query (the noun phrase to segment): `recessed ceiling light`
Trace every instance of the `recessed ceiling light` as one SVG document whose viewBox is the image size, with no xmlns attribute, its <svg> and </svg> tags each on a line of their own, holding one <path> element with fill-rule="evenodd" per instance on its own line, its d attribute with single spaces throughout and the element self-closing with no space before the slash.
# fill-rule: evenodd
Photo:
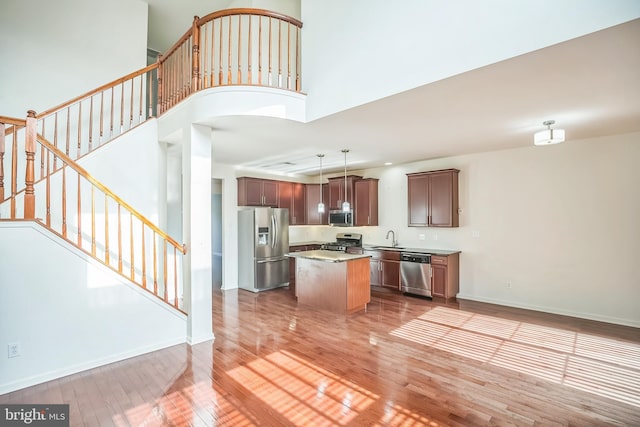
<svg viewBox="0 0 640 427">
<path fill-rule="evenodd" d="M 387 166 L 394 164 L 391 162 L 385 162 L 384 165 Z"/>
</svg>

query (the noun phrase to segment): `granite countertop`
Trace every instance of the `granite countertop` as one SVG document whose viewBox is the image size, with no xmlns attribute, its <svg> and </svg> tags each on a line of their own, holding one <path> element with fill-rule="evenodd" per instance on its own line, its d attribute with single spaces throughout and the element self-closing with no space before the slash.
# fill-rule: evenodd
<svg viewBox="0 0 640 427">
<path fill-rule="evenodd" d="M 446 256 L 454 254 L 461 253 L 461 251 L 457 250 L 432 249 L 428 248 L 393 247 L 380 245 L 363 245 L 363 249 L 368 250 L 388 250 L 404 252 L 409 252 L 426 254 L 435 255 Z"/>
<path fill-rule="evenodd" d="M 294 243 L 290 242 L 289 245 L 290 247 L 295 246 L 317 245 L 321 245 L 329 242 L 321 241 L 306 241 L 304 242 L 296 242 Z"/>
<path fill-rule="evenodd" d="M 290 257 L 311 259 L 326 262 L 344 262 L 346 261 L 364 258 L 369 258 L 369 255 L 361 254 L 351 254 L 338 251 L 318 250 L 312 250 L 308 251 L 293 252 L 286 255 Z"/>
</svg>

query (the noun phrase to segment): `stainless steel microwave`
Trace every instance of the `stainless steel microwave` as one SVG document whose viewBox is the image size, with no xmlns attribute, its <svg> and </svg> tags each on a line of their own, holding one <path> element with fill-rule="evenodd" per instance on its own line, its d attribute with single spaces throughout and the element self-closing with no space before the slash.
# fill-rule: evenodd
<svg viewBox="0 0 640 427">
<path fill-rule="evenodd" d="M 333 226 L 352 227 L 353 225 L 353 211 L 345 212 L 341 210 L 330 210 L 329 213 L 329 225 Z"/>
</svg>

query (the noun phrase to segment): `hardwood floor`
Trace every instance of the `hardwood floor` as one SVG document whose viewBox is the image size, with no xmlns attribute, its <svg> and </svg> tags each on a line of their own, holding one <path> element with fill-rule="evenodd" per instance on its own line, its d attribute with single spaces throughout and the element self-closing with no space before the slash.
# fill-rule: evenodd
<svg viewBox="0 0 640 427">
<path fill-rule="evenodd" d="M 214 293 L 214 341 L 193 346 L 180 345 L 1 396 L 0 403 L 69 403 L 71 425 L 151 426 L 155 425 L 304 426 L 444 425 L 516 425 L 567 426 L 640 425 L 640 329 L 471 302 L 443 304 L 429 300 L 376 292 L 366 312 L 342 316 L 298 306 L 285 288 L 255 294 L 240 290 Z"/>
</svg>

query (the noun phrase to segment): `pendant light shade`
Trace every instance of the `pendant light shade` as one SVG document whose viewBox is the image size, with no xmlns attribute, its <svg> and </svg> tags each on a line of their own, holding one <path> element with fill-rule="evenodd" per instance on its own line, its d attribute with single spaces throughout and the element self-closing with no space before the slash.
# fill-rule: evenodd
<svg viewBox="0 0 640 427">
<path fill-rule="evenodd" d="M 555 144 L 563 142 L 565 139 L 565 131 L 562 129 L 552 129 L 551 126 L 556 122 L 553 120 L 550 120 L 543 122 L 543 126 L 547 126 L 547 129 L 538 132 L 534 134 L 534 145 L 538 146 Z"/>
<path fill-rule="evenodd" d="M 317 208 L 319 213 L 321 214 L 325 212 L 325 206 L 323 202 L 322 181 L 322 174 L 323 170 L 322 165 L 322 160 L 324 156 L 324 154 L 316 154 L 318 155 L 316 156 L 320 158 L 320 193 L 318 206 Z"/>
<path fill-rule="evenodd" d="M 343 149 L 342 151 L 344 154 L 344 199 L 345 199 L 342 204 L 342 211 L 345 212 L 350 212 L 351 209 L 350 204 L 347 200 L 347 185 L 346 162 L 346 158 L 347 154 L 349 151 L 349 149 Z"/>
</svg>

